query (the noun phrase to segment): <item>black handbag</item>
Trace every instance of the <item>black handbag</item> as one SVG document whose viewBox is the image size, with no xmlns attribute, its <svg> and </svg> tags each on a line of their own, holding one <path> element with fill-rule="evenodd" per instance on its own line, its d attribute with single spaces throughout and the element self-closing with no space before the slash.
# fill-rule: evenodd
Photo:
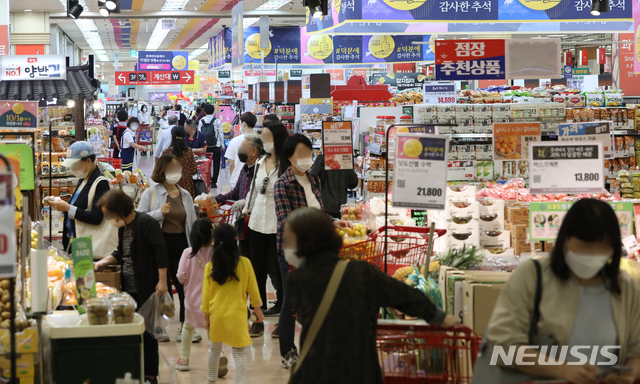
<svg viewBox="0 0 640 384">
<path fill-rule="evenodd" d="M 487 339 L 486 330 L 474 368 L 471 384 L 509 384 L 540 381 L 550 379 L 543 377 L 527 374 L 514 368 L 506 367 L 490 363 L 492 356 L 494 345 Z M 548 335 L 541 335 L 538 331 L 538 324 L 540 317 L 539 305 L 541 300 L 542 290 L 542 274 L 540 264 L 538 260 L 533 260 L 536 268 L 536 288 L 534 305 L 529 332 L 529 345 L 546 346 L 550 346 L 557 345 L 552 337 Z"/>
<path fill-rule="evenodd" d="M 200 172 L 198 170 L 197 177 L 197 178 L 193 180 L 195 196 L 199 196 L 204 193 L 204 194 L 208 194 L 208 191 L 206 183 L 202 179 L 200 175 Z"/>
<path fill-rule="evenodd" d="M 249 238 L 250 232 L 249 226 L 250 216 L 252 208 L 251 204 L 255 190 L 255 183 L 257 174 L 260 166 L 256 163 L 255 168 L 254 175 L 252 180 L 249 199 L 247 207 L 247 214 L 242 214 L 238 217 L 234 223 L 236 229 L 238 240 L 245 240 Z"/>
</svg>

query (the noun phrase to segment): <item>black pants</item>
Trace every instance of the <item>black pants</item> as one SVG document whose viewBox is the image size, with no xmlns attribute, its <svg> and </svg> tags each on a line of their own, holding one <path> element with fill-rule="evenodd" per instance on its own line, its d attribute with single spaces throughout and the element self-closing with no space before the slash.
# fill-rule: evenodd
<svg viewBox="0 0 640 384">
<path fill-rule="evenodd" d="M 120 151 L 117 146 L 114 146 L 113 156 L 114 160 L 116 158 L 120 158 L 119 153 L 120 155 Z"/>
<path fill-rule="evenodd" d="M 260 294 L 263 304 L 262 308 L 268 308 L 268 303 L 266 289 L 266 279 L 270 269 L 269 262 L 277 261 L 277 241 L 276 234 L 265 234 L 251 230 L 250 233 L 250 247 L 251 255 L 250 259 L 255 273 Z M 270 277 L 276 291 L 278 302 L 282 304 L 281 298 L 283 293 L 282 284 L 282 280 L 280 276 L 279 269 L 275 269 L 276 274 Z"/>
<path fill-rule="evenodd" d="M 212 148 L 207 148 L 207 152 L 213 154 L 212 174 L 211 183 L 212 186 L 217 184 L 218 179 L 220 170 L 221 162 L 221 155 L 222 157 L 221 148 L 219 147 L 214 147 Z"/>
<path fill-rule="evenodd" d="M 284 357 L 287 353 L 293 349 L 297 349 L 295 345 L 295 319 L 293 311 L 293 307 L 290 293 L 286 284 L 284 284 L 283 299 L 279 317 L 279 343 L 281 356 Z M 283 282 L 287 278 L 290 268 L 288 263 L 282 255 L 278 259 Z"/>
<path fill-rule="evenodd" d="M 143 333 L 144 367 L 144 376 L 157 377 L 159 374 L 159 349 L 158 342 L 153 335 L 146 331 Z M 137 303 L 138 309 L 139 310 L 148 298 L 141 300 L 137 294 L 132 294 L 132 296 Z"/>
<path fill-rule="evenodd" d="M 177 275 L 180 259 L 184 250 L 189 247 L 185 233 L 177 234 L 163 233 L 169 261 L 168 282 L 168 288 L 171 295 L 171 282 L 174 285 L 178 294 L 180 303 L 180 322 L 185 322 L 185 309 L 184 302 L 185 298 L 183 285 L 177 280 Z"/>
</svg>

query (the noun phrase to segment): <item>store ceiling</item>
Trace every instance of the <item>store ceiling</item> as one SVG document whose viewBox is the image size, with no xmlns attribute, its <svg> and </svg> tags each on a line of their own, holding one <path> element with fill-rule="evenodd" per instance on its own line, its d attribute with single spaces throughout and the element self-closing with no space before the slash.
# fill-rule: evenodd
<svg viewBox="0 0 640 384">
<path fill-rule="evenodd" d="M 95 18 L 95 23 L 110 62 L 114 61 L 117 52 L 119 61 L 123 64 L 119 70 L 132 70 L 136 59 L 129 57 L 130 50 L 145 50 L 158 20 L 153 18 L 145 19 L 136 17 L 135 13 L 161 11 L 166 0 L 121 0 L 121 13 L 113 16 L 120 18 Z M 186 50 L 191 53 L 207 44 L 209 38 L 220 32 L 223 26 L 231 24 L 230 12 L 235 2 L 228 0 L 189 0 L 183 10 L 172 11 L 176 17 L 183 11 L 202 12 L 203 18 L 177 18 L 176 29 L 169 31 L 157 50 Z M 54 15 L 62 13 L 65 9 L 60 0 L 22 0 L 10 2 L 10 12 L 39 11 L 47 11 Z M 305 16 L 305 9 L 302 5 L 302 0 L 294 0 L 279 10 L 297 14 L 297 17 L 270 17 L 271 26 L 300 26 L 304 24 Z M 74 19 L 54 18 L 50 19 L 52 24 L 58 24 L 67 35 L 84 50 L 92 50 Z M 245 0 L 243 8 L 245 12 L 254 10 L 267 0 Z M 98 12 L 98 0 L 86 0 L 89 9 L 84 12 Z M 229 17 L 207 17 L 207 14 L 217 13 L 229 13 Z M 192 59 L 206 60 L 206 51 Z M 126 18 L 129 14 L 133 18 Z"/>
</svg>

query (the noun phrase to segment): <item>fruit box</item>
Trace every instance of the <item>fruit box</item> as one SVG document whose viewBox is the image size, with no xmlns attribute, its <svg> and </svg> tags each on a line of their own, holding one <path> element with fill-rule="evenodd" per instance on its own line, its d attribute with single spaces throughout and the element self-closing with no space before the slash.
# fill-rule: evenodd
<svg viewBox="0 0 640 384">
<path fill-rule="evenodd" d="M 527 206 L 514 205 L 506 207 L 506 218 L 507 222 L 514 224 L 525 224 L 529 222 L 529 209 Z"/>
<path fill-rule="evenodd" d="M 16 366 L 17 370 L 16 375 L 18 378 L 27 377 L 33 377 L 35 373 L 34 360 L 34 353 L 23 353 L 17 358 L 16 362 Z M 11 377 L 11 361 L 9 357 L 2 356 L 0 359 L 0 369 L 2 369 L 2 376 L 6 378 Z"/>
<path fill-rule="evenodd" d="M 38 333 L 36 328 L 26 328 L 25 330 L 16 334 L 17 353 L 36 353 L 38 350 Z M 0 332 L 0 353 L 6 353 L 10 352 L 10 347 L 11 343 L 9 330 L 1 329 Z"/>
</svg>

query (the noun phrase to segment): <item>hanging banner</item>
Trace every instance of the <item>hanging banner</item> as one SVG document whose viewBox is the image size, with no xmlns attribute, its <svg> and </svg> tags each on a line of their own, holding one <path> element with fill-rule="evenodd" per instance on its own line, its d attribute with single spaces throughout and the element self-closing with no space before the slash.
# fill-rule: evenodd
<svg viewBox="0 0 640 384">
<path fill-rule="evenodd" d="M 363 37 L 363 50 L 365 54 L 363 62 L 367 63 L 384 62 L 388 63 L 395 62 L 409 62 L 424 61 L 422 51 L 423 53 L 422 45 L 414 44 L 412 42 L 421 42 L 428 41 L 429 36 L 399 35 L 367 35 Z"/>
<path fill-rule="evenodd" d="M 325 170 L 330 170 L 353 169 L 353 156 L 352 133 L 352 126 L 351 121 L 333 122 L 328 122 L 324 121 L 322 129 L 322 138 L 325 167 Z"/>
<path fill-rule="evenodd" d="M 239 1 L 232 9 L 232 25 L 231 32 L 232 30 L 231 55 L 232 67 L 235 68 L 244 65 L 245 61 L 244 49 L 243 26 L 243 17 L 242 13 L 243 5 L 243 1 Z"/>
<path fill-rule="evenodd" d="M 612 52 L 617 53 L 613 58 L 613 63 L 611 72 L 613 79 L 613 86 L 621 89 L 625 95 L 640 95 L 640 70 L 634 70 L 634 60 L 636 60 L 636 47 L 640 45 L 633 43 L 623 43 L 612 46 Z M 634 33 L 623 33 L 619 35 L 619 41 L 635 41 Z M 633 72 L 638 72 L 637 74 Z"/>
<path fill-rule="evenodd" d="M 580 50 L 580 65 L 584 66 L 588 66 L 588 50 Z"/>
<path fill-rule="evenodd" d="M 57 79 L 66 80 L 66 58 L 62 55 L 10 55 L 8 56 L 0 56 L 0 81 L 13 80 L 38 80 Z"/>
<path fill-rule="evenodd" d="M 589 142 L 598 142 L 602 143 L 604 155 L 604 159 L 611 159 L 615 158 L 615 148 L 612 122 L 608 121 L 603 122 L 583 123 L 575 123 L 559 124 L 558 133 L 558 142 L 578 142 L 582 143 Z"/>
<path fill-rule="evenodd" d="M 597 63 L 600 64 L 605 64 L 606 62 L 606 49 L 604 48 L 598 48 L 597 51 Z"/>
<path fill-rule="evenodd" d="M 225 28 L 209 40 L 209 69 L 218 68 L 231 63 L 231 31 L 229 28 Z"/>
<path fill-rule="evenodd" d="M 573 61 L 572 52 L 565 52 L 565 66 L 569 66 L 570 68 L 573 64 Z"/>
<path fill-rule="evenodd" d="M 0 101 L 0 127 L 15 128 L 38 128 L 38 102 L 20 101 Z"/>
<path fill-rule="evenodd" d="M 602 144 L 598 142 L 594 143 L 575 143 L 533 142 L 529 144 L 530 156 L 530 190 L 532 194 L 552 194 L 565 193 L 569 194 L 602 193 L 604 189 L 604 160 Z"/>
<path fill-rule="evenodd" d="M 287 64 L 300 64 L 301 60 L 300 43 L 300 29 L 295 27 L 283 27 L 270 29 L 269 40 L 267 48 L 262 49 L 264 53 L 264 63 L 270 63 Z M 245 38 L 244 43 L 244 61 L 257 63 L 261 62 L 261 34 L 259 28 L 245 28 L 244 33 Z"/>
<path fill-rule="evenodd" d="M 633 30 L 635 31 L 635 35 L 633 41 L 635 42 L 635 46 L 639 46 L 640 36 L 639 37 L 640 29 L 640 3 L 637 1 L 633 1 L 632 11 L 633 13 L 634 26 Z M 640 52 L 634 50 L 633 61 L 634 70 L 632 71 L 635 73 L 640 73 Z M 622 35 L 619 37 L 622 38 Z"/>
<path fill-rule="evenodd" d="M 371 81 L 372 85 L 378 85 L 382 84 L 386 85 L 395 86 L 399 90 L 414 88 L 418 88 L 422 89 L 424 83 L 427 77 L 421 73 L 374 73 Z"/>
<path fill-rule="evenodd" d="M 138 70 L 157 71 L 163 71 L 188 70 L 188 51 L 138 51 Z"/>
<path fill-rule="evenodd" d="M 443 210 L 445 206 L 448 162 L 449 136 L 441 135 L 429 135 L 401 133 L 396 133 L 396 151 L 393 172 L 393 207 L 432 209 Z"/>
<path fill-rule="evenodd" d="M 491 79 L 498 80 L 505 79 L 505 40 L 441 40 L 435 42 L 436 80 L 470 80 Z"/>
</svg>

